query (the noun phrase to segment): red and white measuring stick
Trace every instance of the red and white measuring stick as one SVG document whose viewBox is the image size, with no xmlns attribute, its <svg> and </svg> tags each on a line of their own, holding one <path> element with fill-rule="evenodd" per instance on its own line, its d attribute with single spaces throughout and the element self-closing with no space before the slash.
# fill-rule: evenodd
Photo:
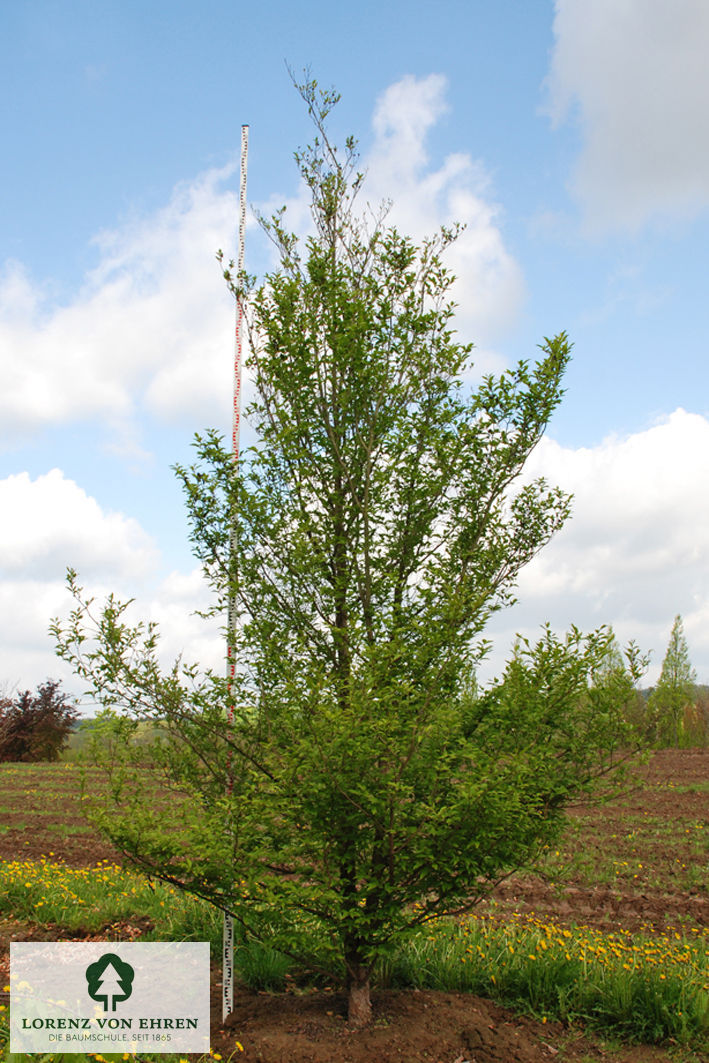
<svg viewBox="0 0 709 1063">
<path fill-rule="evenodd" d="M 244 257 L 246 214 L 246 187 L 249 125 L 243 125 L 241 131 L 241 157 L 238 244 L 236 281 L 237 285 L 232 428 L 232 456 L 235 473 L 238 467 L 240 438 L 242 358 L 244 309 L 241 291 Z M 229 591 L 227 625 L 227 647 L 228 723 L 232 724 L 234 717 L 234 691 L 236 671 L 237 606 L 235 589 L 232 585 Z M 234 922 L 232 916 L 225 912 L 223 928 L 223 977 L 222 1010 L 223 1021 L 233 1010 L 233 982 Z M 233 518 L 230 533 L 230 557 L 233 561 L 236 554 L 236 520 Z M 227 787 L 230 794 L 233 783 L 230 767 Z"/>
</svg>

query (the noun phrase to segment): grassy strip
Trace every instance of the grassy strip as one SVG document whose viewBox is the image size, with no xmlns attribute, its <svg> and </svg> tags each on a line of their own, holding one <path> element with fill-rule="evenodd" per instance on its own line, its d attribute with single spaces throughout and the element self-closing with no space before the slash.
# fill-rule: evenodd
<svg viewBox="0 0 709 1063">
<path fill-rule="evenodd" d="M 42 858 L 39 862 L 19 861 L 0 863 L 0 911 L 18 918 L 41 923 L 56 923 L 69 930 L 83 929 L 96 931 L 140 918 L 150 919 L 155 925 L 153 930 L 140 934 L 144 939 L 175 940 L 207 940 L 217 944 L 221 938 L 221 917 L 215 909 L 190 896 L 126 871 L 117 865 L 104 861 L 94 868 L 72 868 Z"/>
<path fill-rule="evenodd" d="M 582 1023 L 631 1040 L 656 1043 L 670 1038 L 685 1044 L 704 1042 L 709 1032 L 709 935 L 697 929 L 687 937 L 676 934 L 640 938 L 626 932 L 604 933 L 584 926 L 571 929 L 531 918 L 502 920 L 472 917 L 457 924 L 444 919 L 412 937 L 381 972 L 388 984 L 472 992 L 523 1009 L 544 1021 L 548 1019 Z"/>
<path fill-rule="evenodd" d="M 683 938 L 679 933 L 636 938 L 625 932 L 607 933 L 584 927 L 570 929 L 531 918 L 500 919 L 471 917 L 463 921 L 440 920 L 418 930 L 379 968 L 378 982 L 386 985 L 472 992 L 523 1009 L 540 1018 L 584 1023 L 631 1040 L 654 1043 L 669 1039 L 686 1044 L 704 1045 L 709 1031 L 709 935 L 697 928 Z M 166 940 L 209 940 L 218 951 L 221 934 L 221 916 L 206 904 L 105 862 L 92 869 L 74 869 L 46 861 L 0 863 L 0 909 L 18 918 L 70 928 L 101 929 L 147 916 L 155 925 L 151 933 L 142 937 Z M 234 964 L 242 980 L 252 988 L 283 990 L 288 975 L 298 974 L 288 959 L 262 943 L 242 942 L 237 945 Z"/>
</svg>

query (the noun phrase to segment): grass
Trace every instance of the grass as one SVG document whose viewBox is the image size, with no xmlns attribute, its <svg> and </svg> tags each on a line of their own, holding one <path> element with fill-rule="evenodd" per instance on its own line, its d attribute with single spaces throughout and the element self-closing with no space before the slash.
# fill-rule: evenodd
<svg viewBox="0 0 709 1063">
<path fill-rule="evenodd" d="M 703 1042 L 709 1032 L 709 935 L 697 928 L 687 934 L 633 936 L 625 932 L 608 933 L 585 927 L 563 927 L 528 916 L 502 920 L 472 917 L 459 923 L 443 920 L 411 938 L 383 971 L 390 984 L 474 992 L 523 1009 L 543 1021 L 581 1022 L 597 1029 L 614 1032 L 626 1039 L 654 1043 L 670 1039 L 683 1043 Z"/>
<path fill-rule="evenodd" d="M 709 1031 L 709 935 L 698 928 L 663 935 L 633 936 L 625 932 L 608 933 L 585 927 L 564 927 L 529 917 L 471 917 L 461 921 L 441 919 L 414 933 L 379 967 L 378 984 L 478 993 L 525 1010 L 543 1022 L 554 1019 L 584 1024 L 634 1040 L 655 1043 L 670 1039 L 688 1045 L 703 1043 Z M 154 928 L 143 937 L 166 940 L 209 940 L 218 955 L 221 931 L 220 915 L 204 903 L 104 862 L 95 868 L 73 869 L 45 860 L 0 864 L 0 892 L 4 914 L 37 922 L 58 924 L 65 929 L 108 929 L 141 917 L 150 919 Z M 291 961 L 261 942 L 239 942 L 234 963 L 241 979 L 253 989 L 283 990 L 288 978 L 303 978 Z"/>
<path fill-rule="evenodd" d="M 550 851 L 538 868 L 548 880 L 559 883 L 574 882 L 587 885 L 602 885 L 640 888 L 647 887 L 666 892 L 691 892 L 699 886 L 706 888 L 705 866 L 709 857 L 709 823 L 695 817 L 679 819 L 672 822 L 647 812 L 624 817 L 619 829 L 605 834 L 594 829 L 596 821 L 590 816 L 581 816 L 569 825 L 562 848 Z"/>
<path fill-rule="evenodd" d="M 148 940 L 208 940 L 215 944 L 220 940 L 221 924 L 219 913 L 199 900 L 141 876 L 133 874 L 108 861 L 103 861 L 93 868 L 71 868 L 44 858 L 39 861 L 16 861 L 0 864 L 0 913 L 40 923 L 54 923 L 70 931 L 81 929 L 96 931 L 140 918 L 150 920 L 156 928 L 141 935 Z"/>
</svg>

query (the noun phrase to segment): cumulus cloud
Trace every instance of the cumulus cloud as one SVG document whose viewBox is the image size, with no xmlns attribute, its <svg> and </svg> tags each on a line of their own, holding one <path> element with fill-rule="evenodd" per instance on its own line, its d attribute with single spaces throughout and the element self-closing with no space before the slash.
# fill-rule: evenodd
<svg viewBox="0 0 709 1063">
<path fill-rule="evenodd" d="M 14 443 L 45 428 L 94 421 L 106 428 L 111 447 L 132 457 L 144 453 L 151 420 L 201 424 L 223 424 L 232 382 L 233 305 L 213 256 L 219 247 L 233 254 L 237 213 L 232 168 L 212 171 L 178 187 L 167 205 L 152 215 L 130 218 L 95 237 L 97 264 L 72 299 L 59 304 L 29 276 L 21 262 L 6 262 L 0 274 L 0 443 Z M 34 480 L 23 471 L 0 482 L 1 511 L 12 516 L 0 529 L 0 678 L 30 686 L 51 675 L 69 679 L 66 667 L 54 658 L 47 630 L 48 620 L 70 608 L 64 583 L 65 565 L 75 566 L 89 593 L 100 599 L 110 590 L 138 600 L 136 615 L 160 622 L 166 663 L 184 650 L 185 656 L 219 668 L 224 648 L 219 634 L 191 615 L 207 601 L 200 570 L 161 577 L 159 549 L 134 518 L 110 511 L 56 469 Z M 430 163 L 426 139 L 447 108 L 445 78 L 404 78 L 380 96 L 373 119 L 374 139 L 366 160 L 369 200 L 394 199 L 391 220 L 417 240 L 454 221 L 467 222 L 467 229 L 448 257 L 459 279 L 455 295 L 465 309 L 461 321 L 466 337 L 490 343 L 516 310 L 524 289 L 518 267 L 505 248 L 500 221 L 483 168 L 465 153 L 450 155 L 438 166 Z M 289 225 L 302 234 L 309 229 L 309 197 L 301 186 L 290 199 L 278 195 L 258 205 L 265 214 L 287 201 Z M 265 260 L 266 241 L 248 240 L 248 269 Z"/>
<path fill-rule="evenodd" d="M 150 216 L 130 219 L 96 236 L 98 263 L 72 301 L 56 306 L 17 262 L 7 262 L 0 276 L 0 443 L 49 425 L 65 425 L 80 420 L 101 419 L 115 445 L 134 455 L 141 453 L 141 426 L 148 416 L 164 421 L 222 424 L 231 386 L 234 311 L 232 300 L 221 281 L 214 254 L 221 246 L 228 257 L 234 246 L 237 211 L 235 194 L 227 188 L 234 169 L 212 170 L 177 188 L 167 206 Z M 367 194 L 374 200 L 394 198 L 391 220 L 417 239 L 434 232 L 440 224 L 463 220 L 468 228 L 449 254 L 449 264 L 459 277 L 454 295 L 463 308 L 460 321 L 465 336 L 483 344 L 492 342 L 517 309 L 524 289 L 519 268 L 504 246 L 496 206 L 487 198 L 485 172 L 466 154 L 450 155 L 438 169 L 429 165 L 425 139 L 446 109 L 444 77 L 406 78 L 389 88 L 378 101 L 374 116 L 374 144 L 365 162 L 368 172 Z M 259 207 L 265 215 L 285 201 L 288 205 L 288 224 L 303 234 L 309 227 L 308 197 L 302 187 L 291 197 L 274 196 Z M 249 247 L 249 268 L 264 257 L 264 239 L 253 239 Z"/>
<path fill-rule="evenodd" d="M 70 671 L 54 657 L 48 631 L 51 617 L 69 609 L 70 599 L 64 583 L 67 566 L 75 567 L 87 581 L 106 594 L 106 587 L 134 587 L 147 584 L 160 556 L 155 543 L 135 519 L 119 513 L 105 511 L 96 500 L 56 468 L 34 480 L 25 472 L 0 480 L 0 509 L 4 518 L 0 525 L 0 683 L 35 685 L 49 676 L 67 679 Z"/>
<path fill-rule="evenodd" d="M 78 696 L 82 689 L 67 666 L 54 655 L 48 629 L 51 618 L 65 611 L 67 604 L 67 592 L 59 579 L 46 579 L 19 578 L 0 580 L 0 692 L 10 693 L 14 690 L 33 689 L 47 678 L 59 679 L 67 690 Z"/>
<path fill-rule="evenodd" d="M 532 636 L 547 619 L 560 631 L 573 623 L 586 630 L 611 622 L 622 642 L 634 638 L 645 649 L 654 650 L 650 680 L 657 676 L 674 615 L 681 612 L 700 681 L 709 682 L 709 501 L 703 488 L 709 478 L 709 419 L 679 409 L 659 424 L 624 438 L 611 437 L 595 448 L 566 449 L 551 439 L 544 439 L 529 462 L 528 476 L 542 475 L 574 494 L 573 516 L 566 526 L 521 574 L 518 591 L 519 605 L 495 619 L 499 655 L 507 652 L 516 630 Z M 500 655 L 489 666 L 499 669 Z"/>
<path fill-rule="evenodd" d="M 194 616 L 194 611 L 209 606 L 209 591 L 200 569 L 159 576 L 161 556 L 156 544 L 136 520 L 121 513 L 109 512 L 77 485 L 56 469 L 33 480 L 24 472 L 0 481 L 0 509 L 6 516 L 0 527 L 0 685 L 31 687 L 51 676 L 61 679 L 69 690 L 80 693 L 80 685 L 67 666 L 55 657 L 48 627 L 53 616 L 67 617 L 74 604 L 64 582 L 67 564 L 76 569 L 87 594 L 101 603 L 112 590 L 122 599 L 136 598 L 131 614 L 133 620 L 155 620 L 164 636 L 161 643 L 161 661 L 166 668 L 179 656 L 219 669 L 225 653 L 217 622 L 206 622 Z"/>
<path fill-rule="evenodd" d="M 95 238 L 100 260 L 72 301 L 62 306 L 51 305 L 34 286 L 19 263 L 7 263 L 0 285 L 0 373 L 4 382 L 0 395 L 0 423 L 8 436 L 49 425 L 91 418 L 105 418 L 120 435 L 146 413 L 171 420 L 188 413 L 192 424 L 214 414 L 230 387 L 229 351 L 233 329 L 233 303 L 220 279 L 214 253 L 233 233 L 236 208 L 233 195 L 221 188 L 230 171 L 213 171 L 176 190 L 169 204 L 153 216 L 132 220 Z"/>
<path fill-rule="evenodd" d="M 218 674 L 223 673 L 225 665 L 225 637 L 222 630 L 223 622 L 216 618 L 204 619 L 195 615 L 197 610 L 205 610 L 213 604 L 210 590 L 199 566 L 187 572 L 172 571 L 161 581 L 148 605 L 148 617 L 158 624 L 161 636 L 161 659 L 165 666 L 171 665 L 179 656 L 186 663 L 197 663 L 202 670 L 210 668 Z"/>
<path fill-rule="evenodd" d="M 699 682 L 709 682 L 709 501 L 703 488 L 709 477 L 709 419 L 679 409 L 663 421 L 628 437 L 611 437 L 595 448 L 565 448 L 547 437 L 536 450 L 525 475 L 543 476 L 574 494 L 574 516 L 553 541 L 520 575 L 517 606 L 495 618 L 489 633 L 496 647 L 481 676 L 485 680 L 500 670 L 517 631 L 535 638 L 546 619 L 560 632 L 574 624 L 586 630 L 611 622 L 621 642 L 634 638 L 643 649 L 655 651 L 647 682 L 657 678 L 675 613 L 681 613 Z M 137 522 L 121 514 L 109 513 L 56 469 L 32 482 L 24 473 L 0 483 L 2 510 L 21 517 L 1 527 L 0 553 L 6 566 L 0 582 L 0 680 L 32 687 L 49 675 L 64 679 L 68 690 L 80 690 L 67 668 L 55 659 L 47 628 L 52 615 L 67 616 L 72 604 L 62 581 L 67 560 L 77 568 L 89 593 L 101 600 L 109 589 L 136 600 L 133 618 L 158 621 L 162 635 L 162 663 L 168 667 L 178 655 L 219 671 L 223 665 L 223 639 L 217 621 L 206 623 L 193 613 L 209 603 L 209 592 L 198 568 L 161 575 L 156 547 Z"/>
<path fill-rule="evenodd" d="M 706 99 L 709 92 L 709 7 L 704 0 L 593 0 L 556 0 L 555 41 L 548 83 L 550 115 L 557 125 L 567 120 L 579 122 L 584 142 L 571 185 L 592 227 L 599 229 L 610 227 L 636 228 L 654 217 L 690 217 L 709 205 L 709 132 L 706 121 Z"/>
<path fill-rule="evenodd" d="M 439 74 L 421 78 L 407 76 L 388 88 L 378 99 L 373 118 L 374 142 L 367 160 L 365 192 L 371 200 L 390 199 L 393 204 L 388 219 L 405 233 L 418 240 L 435 233 L 440 226 L 461 222 L 466 228 L 453 246 L 446 252 L 446 262 L 457 278 L 452 294 L 458 305 L 457 326 L 464 338 L 485 346 L 495 342 L 519 311 L 525 293 L 521 269 L 504 245 L 500 208 L 490 196 L 490 180 L 482 164 L 465 152 L 449 154 L 437 168 L 431 165 L 426 143 L 428 135 L 448 108 L 446 100 L 447 80 Z M 486 370 L 495 367 L 496 360 L 488 351 Z"/>
<path fill-rule="evenodd" d="M 97 611 L 111 591 L 124 601 L 133 595 L 136 599 L 125 614 L 126 621 L 134 624 L 153 621 L 158 625 L 160 637 L 158 656 L 161 666 L 167 671 L 179 657 L 184 663 L 198 663 L 202 669 L 211 668 L 218 674 L 224 669 L 225 642 L 218 621 L 206 621 L 195 615 L 196 610 L 204 610 L 210 603 L 209 590 L 199 568 L 187 573 L 172 572 L 158 582 L 124 579 L 121 591 L 104 574 L 84 579 L 85 569 L 79 560 L 81 582 L 87 595 L 94 598 Z M 47 678 L 59 679 L 72 697 L 80 698 L 85 692 L 84 685 L 67 664 L 55 656 L 53 639 L 48 632 L 50 621 L 56 617 L 66 621 L 74 603 L 64 582 L 56 576 L 37 579 L 24 577 L 0 580 L 0 692 L 15 689 L 32 689 Z"/>
<path fill-rule="evenodd" d="M 73 481 L 66 478 L 58 468 L 33 480 L 25 472 L 0 480 L 0 510 L 5 516 L 0 525 L 0 571 L 11 579 L 22 574 L 33 579 L 64 575 L 67 565 L 74 565 L 74 559 L 80 560 L 83 571 L 90 575 L 101 574 L 119 579 L 143 577 L 154 566 L 158 554 L 156 545 L 134 519 L 119 513 L 105 512 L 98 503 Z"/>
<path fill-rule="evenodd" d="M 457 278 L 450 295 L 458 305 L 454 324 L 462 340 L 476 343 L 476 363 L 479 373 L 500 369 L 504 361 L 492 348 L 517 316 L 526 293 L 521 268 L 506 247 L 501 226 L 502 210 L 490 195 L 490 178 L 481 162 L 465 152 L 448 154 L 439 165 L 432 165 L 427 145 L 428 137 L 447 110 L 447 78 L 434 74 L 424 77 L 406 76 L 387 88 L 376 101 L 372 121 L 373 140 L 361 163 L 365 176 L 359 202 L 367 205 L 367 213 L 378 217 L 383 204 L 390 205 L 385 221 L 418 242 L 435 235 L 442 225 L 462 224 L 464 228 L 456 242 L 446 250 L 445 263 Z M 266 217 L 285 204 L 287 226 L 301 237 L 313 232 L 309 191 L 303 182 L 292 197 L 274 195 L 259 208 Z"/>
</svg>

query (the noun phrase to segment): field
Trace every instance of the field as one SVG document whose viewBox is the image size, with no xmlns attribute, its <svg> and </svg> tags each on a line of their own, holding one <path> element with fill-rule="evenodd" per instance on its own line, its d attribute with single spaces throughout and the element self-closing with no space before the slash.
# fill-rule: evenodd
<svg viewBox="0 0 709 1063">
<path fill-rule="evenodd" d="M 563 1024 L 547 1004 L 559 985 L 546 986 L 541 974 L 533 983 L 529 971 L 556 971 L 551 983 L 583 961 L 583 970 L 610 970 L 610 965 L 675 984 L 678 994 L 671 1019 L 681 1032 L 684 988 L 709 978 L 709 751 L 660 751 L 638 773 L 633 790 L 610 805 L 573 810 L 566 836 L 543 860 L 537 872 L 510 878 L 465 925 L 433 927 L 427 941 L 415 943 L 383 977 L 386 986 L 375 995 L 375 1024 L 367 1031 L 349 1034 L 344 1019 L 344 998 L 328 986 L 311 987 L 264 953 L 246 985 L 238 989 L 234 1014 L 226 1028 L 219 1023 L 219 967 L 213 968 L 213 1051 L 221 1057 L 277 1063 L 424 1063 L 532 1063 L 544 1060 L 570 1061 L 617 1060 L 627 1063 L 707 1060 L 701 1035 L 667 1037 L 661 1045 L 636 1044 L 617 1022 L 610 1037 L 601 1019 L 591 1029 L 592 1008 L 568 1014 Z M 218 935 L 218 920 L 160 887 L 154 889 L 120 870 L 120 856 L 98 838 L 82 817 L 77 768 L 70 765 L 0 765 L 0 978 L 7 987 L 10 940 L 107 939 Z M 501 1003 L 506 991 L 523 973 L 528 999 L 512 1010 Z M 258 992 L 253 986 L 267 985 L 285 986 L 285 992 Z M 526 967 L 511 968 L 523 952 Z M 107 908 L 105 896 L 116 895 Z"/>
</svg>

